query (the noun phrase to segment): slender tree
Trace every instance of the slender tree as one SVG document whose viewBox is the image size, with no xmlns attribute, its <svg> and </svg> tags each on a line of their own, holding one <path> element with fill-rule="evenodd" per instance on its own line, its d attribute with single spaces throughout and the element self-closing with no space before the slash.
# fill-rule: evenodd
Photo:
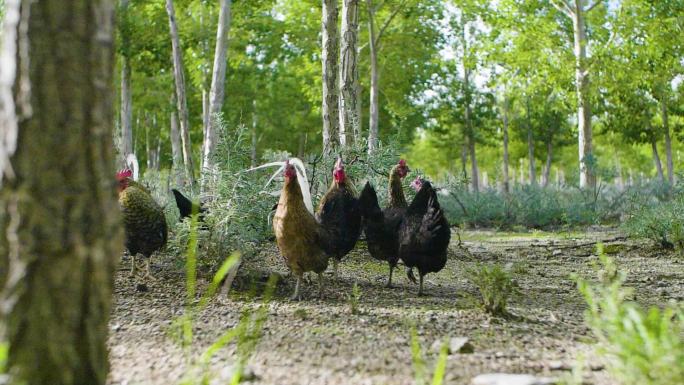
<svg viewBox="0 0 684 385">
<path fill-rule="evenodd" d="M 502 103 L 503 137 L 502 178 L 503 191 L 506 193 L 510 193 L 509 166 L 509 105 L 508 98 L 504 90 L 504 94 Z"/>
<path fill-rule="evenodd" d="M 9 155 L 11 174 L 7 172 L 0 196 L 2 211 L 0 246 L 0 338 L 9 343 L 7 367 L 11 384 L 105 384 L 108 370 L 107 335 L 113 285 L 113 276 L 123 243 L 114 179 L 113 128 L 114 0 L 45 0 L 38 2 L 14 0 L 8 3 L 8 27 L 16 30 L 12 35 L 3 34 L 4 39 L 17 38 L 18 44 L 2 44 L 3 53 L 0 68 L 3 80 L 9 80 L 6 65 L 11 56 L 19 69 L 9 85 L 15 90 L 15 116 L 19 116 L 15 152 Z M 8 82 L 2 81 L 3 95 L 7 95 Z M 2 125 L 3 131 L 17 126 L 16 125 Z M 16 21 L 21 3 L 21 22 Z"/>
<path fill-rule="evenodd" d="M 338 146 L 339 140 L 339 107 L 338 84 L 338 53 L 339 49 L 338 28 L 338 7 L 337 0 L 323 0 L 322 19 L 322 68 L 323 90 L 322 94 L 323 142 L 323 152 L 329 154 L 335 151 Z"/>
<path fill-rule="evenodd" d="M 123 163 L 127 155 L 134 152 L 133 145 L 132 118 L 132 93 L 130 81 L 131 76 L 130 55 L 130 26 L 128 22 L 129 0 L 120 0 L 119 9 L 119 22 L 118 27 L 121 38 L 121 87 L 120 116 L 121 138 L 121 158 L 118 163 Z"/>
<path fill-rule="evenodd" d="M 220 113 L 223 106 L 227 60 L 228 36 L 231 20 L 231 0 L 222 0 L 220 3 L 220 10 L 217 31 L 215 52 L 210 93 L 209 108 L 209 115 L 206 121 L 206 126 L 203 147 L 203 170 L 211 169 L 211 161 L 215 150 L 218 137 L 217 128 L 217 118 Z"/>
<path fill-rule="evenodd" d="M 358 31 L 359 27 L 358 18 L 358 6 L 359 0 L 342 0 L 342 9 L 341 43 L 340 56 L 340 109 L 339 113 L 340 121 L 339 133 L 340 144 L 342 147 L 346 146 L 349 136 L 353 134 L 356 139 L 360 133 L 360 119 L 361 103 L 359 91 L 358 48 Z"/>
<path fill-rule="evenodd" d="M 370 103 L 368 143 L 368 151 L 370 155 L 377 149 L 379 134 L 379 78 L 380 76 L 378 62 L 378 55 L 381 48 L 381 41 L 384 34 L 388 27 L 397 15 L 405 6 L 407 0 L 403 0 L 392 10 L 387 18 L 378 29 L 376 23 L 376 17 L 377 9 L 372 0 L 366 0 L 368 16 L 369 42 L 369 49 L 371 69 L 370 96 Z"/>
<path fill-rule="evenodd" d="M 551 0 L 552 5 L 564 15 L 571 19 L 573 26 L 573 41 L 575 60 L 575 83 L 577 102 L 578 139 L 579 155 L 580 187 L 593 187 L 596 182 L 596 178 L 587 162 L 592 156 L 592 111 L 589 96 L 590 67 L 587 60 L 587 36 L 586 15 L 598 5 L 602 4 L 602 0 L 596 0 L 587 6 L 585 0 Z"/>
<path fill-rule="evenodd" d="M 185 176 L 190 183 L 194 185 L 194 168 L 192 154 L 192 146 L 189 134 L 190 129 L 189 124 L 189 116 L 187 104 L 182 53 L 174 9 L 173 0 L 166 0 L 166 10 L 168 15 L 170 31 L 170 35 L 172 43 L 172 53 L 176 94 L 176 101 L 180 126 L 183 159 L 185 168 Z"/>
</svg>

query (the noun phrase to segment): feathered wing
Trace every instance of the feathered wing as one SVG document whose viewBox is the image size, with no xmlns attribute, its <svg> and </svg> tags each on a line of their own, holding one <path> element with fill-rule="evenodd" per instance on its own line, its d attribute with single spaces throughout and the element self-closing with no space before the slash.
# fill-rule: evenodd
<svg viewBox="0 0 684 385">
<path fill-rule="evenodd" d="M 185 196 L 179 191 L 176 189 L 172 189 L 176 203 L 180 213 L 180 217 L 183 218 L 189 217 L 192 213 L 192 209 L 193 205 L 192 201 Z"/>
</svg>

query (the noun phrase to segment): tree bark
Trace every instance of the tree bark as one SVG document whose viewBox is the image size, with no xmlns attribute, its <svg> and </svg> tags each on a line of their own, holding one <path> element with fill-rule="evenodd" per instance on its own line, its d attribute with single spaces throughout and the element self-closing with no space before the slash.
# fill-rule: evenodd
<svg viewBox="0 0 684 385">
<path fill-rule="evenodd" d="M 215 151 L 218 138 L 217 129 L 218 123 L 217 118 L 221 111 L 224 100 L 224 96 L 226 69 L 227 62 L 226 58 L 228 45 L 228 34 L 230 29 L 231 17 L 231 0 L 221 0 L 221 5 L 218 24 L 210 93 L 209 114 L 206 127 L 203 148 L 203 170 L 209 170 L 212 166 L 212 158 Z"/>
<path fill-rule="evenodd" d="M 650 116 L 647 120 L 647 127 L 651 141 L 651 145 L 653 157 L 654 164 L 656 168 L 658 178 L 661 182 L 665 182 L 663 170 L 658 151 L 657 146 L 657 140 L 655 132 L 652 126 L 650 120 Z"/>
<path fill-rule="evenodd" d="M 359 0 L 342 0 L 342 9 L 341 43 L 340 56 L 340 109 L 339 113 L 340 123 L 339 131 L 340 135 L 340 144 L 343 148 L 347 145 L 349 136 L 360 132 L 360 118 L 357 113 L 360 111 L 360 100 L 358 97 L 359 78 L 358 63 L 358 6 Z"/>
<path fill-rule="evenodd" d="M 508 123 L 509 125 L 508 116 L 508 100 L 506 96 L 504 96 L 503 103 L 503 164 L 502 168 L 503 182 L 503 189 L 506 194 L 510 192 L 509 175 L 509 148 Z"/>
<path fill-rule="evenodd" d="M 113 129 L 114 115 L 113 65 L 114 61 L 113 20 L 114 2 L 110 0 L 45 0 L 38 2 L 22 1 L 18 44 L 26 50 L 15 50 L 15 63 L 27 70 L 26 83 L 20 86 L 21 76 L 14 79 L 15 101 L 20 100 L 20 88 L 25 87 L 26 103 L 33 109 L 30 115 L 20 115 L 16 152 L 10 157 L 13 173 L 7 178 L 0 193 L 2 235 L 0 239 L 0 340 L 9 344 L 7 367 L 10 383 L 40 384 L 105 384 L 108 370 L 107 336 L 115 267 L 123 247 L 119 210 L 114 187 Z"/>
<path fill-rule="evenodd" d="M 120 29 L 122 50 L 123 54 L 121 58 L 121 84 L 120 119 L 121 139 L 120 158 L 117 163 L 125 166 L 125 159 L 128 154 L 134 153 L 132 127 L 132 100 L 130 80 L 131 72 L 129 57 L 130 36 L 128 30 Z M 122 19 L 127 18 L 129 4 L 129 0 L 120 0 L 120 10 Z M 120 27 L 125 27 L 127 23 Z"/>
<path fill-rule="evenodd" d="M 339 107 L 338 84 L 338 56 L 339 46 L 338 31 L 337 27 L 338 23 L 338 9 L 337 0 L 323 0 L 322 21 L 322 70 L 323 90 L 322 94 L 323 142 L 323 152 L 326 154 L 331 154 L 337 149 L 339 142 Z"/>
<path fill-rule="evenodd" d="M 256 167 L 257 163 L 257 152 L 258 136 L 257 138 L 258 130 L 258 125 L 257 104 L 257 100 L 254 98 L 253 103 L 252 119 L 251 140 L 250 159 L 251 163 L 251 167 Z"/>
<path fill-rule="evenodd" d="M 378 55 L 376 43 L 375 10 L 371 0 L 367 0 L 369 36 L 369 50 L 371 69 L 369 125 L 368 142 L 368 153 L 371 154 L 377 149 L 378 142 L 379 118 L 379 80 Z"/>
<path fill-rule="evenodd" d="M 192 146 L 189 134 L 189 116 L 185 88 L 184 71 L 180 43 L 175 16 L 175 12 L 172 0 L 166 0 L 166 9 L 169 19 L 170 34 L 172 43 L 172 49 L 176 95 L 176 101 L 180 126 L 180 133 L 182 145 L 182 151 L 186 177 L 190 184 L 194 184 L 194 168 L 192 156 Z"/>
<path fill-rule="evenodd" d="M 549 137 L 546 144 L 547 148 L 546 160 L 544 168 L 542 175 L 542 187 L 546 188 L 550 181 L 550 175 L 552 164 L 553 148 L 553 144 L 552 137 Z"/>
<path fill-rule="evenodd" d="M 532 129 L 530 112 L 529 101 L 529 97 L 526 101 L 526 118 L 527 136 L 528 158 L 529 159 L 528 164 L 529 180 L 531 185 L 537 185 L 536 173 L 536 169 L 534 149 L 534 141 Z"/>
<path fill-rule="evenodd" d="M 172 168 L 176 186 L 183 186 L 183 179 L 180 174 L 184 174 L 184 169 L 182 155 L 180 132 L 178 125 L 177 113 L 172 110 L 170 120 L 170 133 L 172 152 Z"/>
<path fill-rule="evenodd" d="M 461 152 L 460 156 L 461 160 L 461 170 L 463 179 L 466 180 L 467 178 L 467 167 L 468 151 L 468 147 L 466 142 L 464 142 L 461 146 Z M 467 142 L 467 137 L 466 140 Z"/>
<path fill-rule="evenodd" d="M 672 148 L 668 115 L 666 100 L 664 97 L 661 103 L 661 116 L 663 123 L 664 134 L 665 142 L 666 158 L 667 166 L 667 175 L 669 183 L 672 185 L 674 184 L 674 170 L 672 152 Z"/>
<path fill-rule="evenodd" d="M 471 163 L 471 182 L 472 188 L 474 192 L 479 192 L 479 170 L 476 155 L 476 145 L 474 135 L 471 134 L 468 138 L 469 152 Z"/>
<path fill-rule="evenodd" d="M 588 158 L 592 157 L 592 130 L 591 121 L 592 115 L 591 106 L 589 100 L 589 75 L 586 63 L 586 47 L 587 43 L 586 28 L 584 17 L 583 0 L 574 0 L 574 7 L 572 15 L 573 27 L 575 66 L 575 82 L 578 106 L 578 111 L 577 115 L 578 123 L 578 141 L 580 169 L 580 187 L 584 188 L 586 187 L 591 188 L 595 187 L 596 179 L 591 166 L 587 164 Z"/>
</svg>

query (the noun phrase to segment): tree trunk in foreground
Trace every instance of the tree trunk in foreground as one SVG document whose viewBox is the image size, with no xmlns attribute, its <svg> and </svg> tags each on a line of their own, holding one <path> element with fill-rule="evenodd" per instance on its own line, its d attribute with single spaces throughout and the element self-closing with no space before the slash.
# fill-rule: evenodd
<svg viewBox="0 0 684 385">
<path fill-rule="evenodd" d="M 371 67 L 370 98 L 369 124 L 368 141 L 368 153 L 371 154 L 376 150 L 378 144 L 379 124 L 379 78 L 378 57 L 376 41 L 375 11 L 371 0 L 367 0 L 369 35 L 369 51 Z"/>
<path fill-rule="evenodd" d="M 330 154 L 337 150 L 339 142 L 339 107 L 338 84 L 338 54 L 339 48 L 337 24 L 338 24 L 338 9 L 337 0 L 323 0 L 322 21 L 322 71 L 323 89 L 322 93 L 323 145 L 323 153 Z"/>
<path fill-rule="evenodd" d="M 339 131 L 340 137 L 340 144 L 343 148 L 347 145 L 349 136 L 360 132 L 360 118 L 358 115 L 361 100 L 358 97 L 358 78 L 359 74 L 358 67 L 358 6 L 359 0 L 342 0 L 342 9 L 341 43 L 340 56 L 340 109 L 339 113 L 340 123 Z"/>
<path fill-rule="evenodd" d="M 108 370 L 107 335 L 115 267 L 123 247 L 123 241 L 114 180 L 113 127 L 114 116 L 113 65 L 114 61 L 113 20 L 114 1 L 110 0 L 45 0 L 38 2 L 23 1 L 21 7 L 20 50 L 14 53 L 20 67 L 27 70 L 28 103 L 33 112 L 19 121 L 17 148 L 10 160 L 14 174 L 5 180 L 1 194 L 2 227 L 0 242 L 0 321 L 0 339 L 9 343 L 7 367 L 12 384 L 54 385 L 71 384 L 105 384 Z M 12 80 L 17 91 L 21 77 Z M 3 49 L 14 49 L 4 43 Z"/>
<path fill-rule="evenodd" d="M 189 116 L 186 97 L 182 54 L 175 16 L 175 12 L 172 0 L 166 0 L 166 8 L 169 19 L 170 34 L 172 43 L 172 54 L 173 58 L 177 108 L 179 117 L 183 159 L 185 167 L 186 178 L 192 184 L 194 184 L 194 168 L 192 156 L 192 146 L 189 134 Z"/>
<path fill-rule="evenodd" d="M 231 17 L 231 0 L 222 0 L 221 5 L 218 24 L 211 85 L 209 107 L 209 114 L 207 118 L 203 147 L 203 171 L 212 168 L 212 158 L 215 151 L 218 139 L 217 126 L 217 117 L 220 113 L 224 102 L 224 92 L 226 69 L 227 64 L 226 59 L 228 44 L 228 34 L 230 29 Z"/>
<path fill-rule="evenodd" d="M 177 113 L 173 111 L 170 118 L 170 133 L 172 152 L 172 168 L 175 179 L 176 186 L 183 186 L 183 179 L 180 174 L 184 174 L 184 170 L 182 156 L 180 133 L 178 125 Z"/>
</svg>

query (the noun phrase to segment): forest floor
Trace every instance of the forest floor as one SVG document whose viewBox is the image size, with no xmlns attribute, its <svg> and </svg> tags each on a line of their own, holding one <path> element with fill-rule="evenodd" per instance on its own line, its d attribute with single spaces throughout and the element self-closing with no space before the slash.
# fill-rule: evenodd
<svg viewBox="0 0 684 385">
<path fill-rule="evenodd" d="M 627 285 L 634 288 L 636 301 L 644 305 L 660 305 L 671 299 L 684 301 L 684 259 L 655 250 L 651 245 L 628 240 L 616 230 L 595 228 L 585 232 L 557 233 L 507 233 L 487 231 L 466 231 L 461 234 L 462 247 L 454 233 L 446 268 L 439 273 L 426 276 L 426 296 L 417 297 L 417 287 L 408 281 L 401 267 L 395 271 L 394 288 L 384 288 L 388 271 L 387 265 L 370 258 L 363 243 L 340 265 L 339 278 L 335 283 L 327 275 L 324 300 L 318 299 L 315 278 L 304 286 L 305 299 L 297 303 L 288 299 L 294 287 L 294 278 L 290 277 L 273 244 L 269 244 L 257 258 L 243 264 L 230 295 L 217 297 L 198 315 L 194 325 L 195 342 L 186 350 L 169 333 L 172 322 L 184 313 L 185 283 L 183 275 L 169 263 L 156 262 L 154 281 L 147 292 L 137 292 L 124 263 L 116 278 L 116 292 L 110 328 L 111 373 L 109 384 L 175 384 L 197 373 L 191 362 L 228 329 L 235 327 L 244 311 L 261 306 L 260 296 L 250 295 L 248 276 L 261 287 L 271 271 L 286 277 L 278 283 L 274 297 L 268 305 L 263 333 L 246 366 L 247 384 L 297 385 L 415 384 L 415 377 L 411 349 L 411 327 L 416 328 L 430 378 L 441 342 L 455 337 L 467 337 L 475 350 L 471 353 L 453 353 L 448 356 L 445 384 L 468 384 L 475 375 L 496 372 L 529 374 L 560 379 L 567 378 L 578 362 L 586 362 L 582 373 L 585 384 L 611 384 L 604 361 L 593 354 L 591 334 L 583 322 L 584 302 L 570 274 L 594 278 L 595 244 L 600 241 L 608 245 L 606 250 L 617 259 L 619 268 L 628 273 Z M 467 271 L 479 262 L 496 262 L 510 268 L 523 293 L 511 301 L 509 318 L 498 318 L 487 315 L 477 306 L 478 290 L 468 279 Z M 212 374 L 211 384 L 228 384 L 237 358 L 235 342 L 217 352 L 202 372 Z M 349 298 L 354 282 L 361 288 L 357 314 L 352 314 Z M 207 284 L 200 278 L 200 286 Z"/>
</svg>

